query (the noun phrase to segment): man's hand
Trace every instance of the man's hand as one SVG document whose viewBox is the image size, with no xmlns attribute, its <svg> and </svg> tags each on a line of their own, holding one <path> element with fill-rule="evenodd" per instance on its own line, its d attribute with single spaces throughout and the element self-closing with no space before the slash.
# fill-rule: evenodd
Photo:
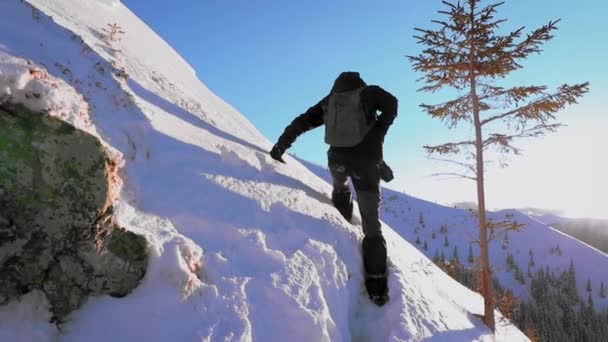
<svg viewBox="0 0 608 342">
<path fill-rule="evenodd" d="M 392 170 L 383 160 L 378 163 L 378 166 L 380 174 L 380 178 L 386 182 L 388 183 L 389 182 L 394 179 L 394 175 Z"/>
<path fill-rule="evenodd" d="M 270 152 L 271 157 L 276 160 L 282 163 L 286 163 L 285 162 L 282 158 L 283 153 L 284 155 L 285 149 L 281 145 L 277 144 L 275 144 Z"/>
</svg>

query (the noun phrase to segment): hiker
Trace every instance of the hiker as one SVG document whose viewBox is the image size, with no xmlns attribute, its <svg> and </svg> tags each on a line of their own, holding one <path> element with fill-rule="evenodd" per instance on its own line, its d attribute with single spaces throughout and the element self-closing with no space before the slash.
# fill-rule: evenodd
<svg viewBox="0 0 608 342">
<path fill-rule="evenodd" d="M 333 180 L 332 202 L 345 219 L 350 222 L 352 218 L 353 206 L 352 197 L 348 182 L 349 177 L 355 189 L 361 217 L 364 236 L 362 247 L 366 289 L 371 300 L 378 306 L 384 305 L 388 300 L 386 243 L 381 231 L 381 225 L 379 219 L 380 189 L 380 179 L 389 181 L 393 179 L 392 170 L 384 163 L 382 149 L 385 135 L 397 115 L 398 102 L 395 97 L 375 84 L 368 87 L 357 72 L 343 72 L 338 76 L 329 94 L 318 103 L 293 120 L 280 137 L 270 153 L 273 159 L 285 163 L 281 156 L 294 143 L 298 136 L 321 125 L 325 125 L 325 141 L 330 147 L 328 153 L 328 164 Z"/>
</svg>

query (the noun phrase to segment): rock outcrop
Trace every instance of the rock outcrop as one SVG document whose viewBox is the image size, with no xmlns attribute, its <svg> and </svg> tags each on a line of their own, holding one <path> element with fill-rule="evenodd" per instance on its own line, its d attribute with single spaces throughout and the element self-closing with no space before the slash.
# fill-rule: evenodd
<svg viewBox="0 0 608 342">
<path fill-rule="evenodd" d="M 118 297 L 127 295 L 136 287 L 145 274 L 149 252 L 145 238 L 120 228 L 114 223 L 109 195 L 109 182 L 111 162 L 97 138 L 62 121 L 40 113 L 34 113 L 21 106 L 0 104 L 0 306 L 34 289 L 43 291 L 51 304 L 54 317 L 60 321 L 84 302 L 89 295 L 107 294 Z"/>
</svg>

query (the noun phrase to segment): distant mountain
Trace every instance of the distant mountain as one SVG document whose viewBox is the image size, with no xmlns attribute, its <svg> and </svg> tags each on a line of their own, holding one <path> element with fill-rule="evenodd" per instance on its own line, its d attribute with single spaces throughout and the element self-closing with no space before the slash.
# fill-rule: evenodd
<svg viewBox="0 0 608 342">
<path fill-rule="evenodd" d="M 535 217 L 540 221 L 560 231 L 586 243 L 608 254 L 608 220 L 603 219 L 579 218 L 566 218 L 554 215 L 542 215 L 544 216 Z"/>
<path fill-rule="evenodd" d="M 477 210 L 477 203 L 475 202 L 457 202 L 452 204 L 452 206 L 456 208 L 468 210 Z"/>
<path fill-rule="evenodd" d="M 518 208 L 517 210 L 541 222 L 592 246 L 600 250 L 605 253 L 608 253 L 608 220 L 604 219 L 584 218 L 572 218 L 564 217 L 562 211 L 557 210 L 533 208 Z M 455 208 L 476 210 L 476 203 L 472 202 L 460 202 L 452 204 Z"/>
<path fill-rule="evenodd" d="M 526 213 L 528 215 L 536 217 L 539 216 L 556 217 L 563 216 L 563 212 L 559 210 L 547 209 L 535 208 L 527 207 L 525 208 L 516 208 L 516 210 Z"/>
</svg>

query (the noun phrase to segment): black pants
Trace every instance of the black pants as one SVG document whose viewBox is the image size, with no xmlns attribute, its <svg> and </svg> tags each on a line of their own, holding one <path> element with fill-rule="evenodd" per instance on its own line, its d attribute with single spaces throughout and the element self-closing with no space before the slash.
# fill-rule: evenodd
<svg viewBox="0 0 608 342">
<path fill-rule="evenodd" d="M 336 160 L 330 153 L 329 164 L 329 169 L 333 179 L 333 192 L 332 199 L 341 195 L 351 196 L 348 184 L 349 177 L 351 179 L 355 190 L 362 222 L 362 226 L 364 237 L 362 248 L 365 271 L 369 275 L 381 275 L 386 274 L 386 261 L 387 257 L 386 244 L 381 231 L 381 225 L 379 219 L 380 191 L 380 174 L 377 162 L 364 163 L 366 162 L 359 162 L 355 164 L 347 161 Z"/>
</svg>

